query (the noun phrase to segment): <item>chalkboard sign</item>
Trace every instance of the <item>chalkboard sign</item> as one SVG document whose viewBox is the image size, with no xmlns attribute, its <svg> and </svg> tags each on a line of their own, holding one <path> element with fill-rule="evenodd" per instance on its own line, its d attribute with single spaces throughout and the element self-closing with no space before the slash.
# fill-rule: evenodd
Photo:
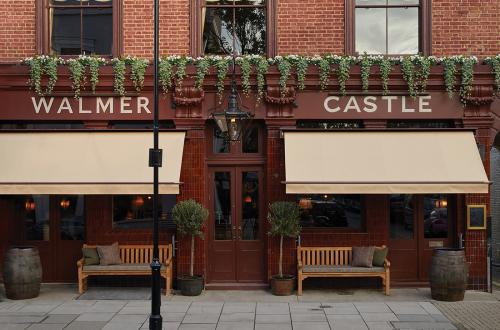
<svg viewBox="0 0 500 330">
<path fill-rule="evenodd" d="M 467 208 L 467 229 L 472 230 L 486 229 L 486 205 L 468 205 Z"/>
</svg>

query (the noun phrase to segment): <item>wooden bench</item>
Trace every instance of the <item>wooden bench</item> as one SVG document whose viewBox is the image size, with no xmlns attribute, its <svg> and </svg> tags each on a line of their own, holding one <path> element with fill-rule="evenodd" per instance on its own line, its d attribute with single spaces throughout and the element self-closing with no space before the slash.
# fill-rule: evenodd
<svg viewBox="0 0 500 330">
<path fill-rule="evenodd" d="M 297 294 L 302 296 L 302 281 L 309 277 L 381 277 L 385 290 L 385 294 L 389 296 L 390 290 L 390 270 L 389 272 L 390 263 L 386 258 L 383 267 L 351 267 L 352 257 L 352 247 L 308 247 L 298 246 L 297 250 L 298 266 L 298 287 Z"/>
<path fill-rule="evenodd" d="M 87 290 L 87 278 L 90 276 L 100 276 L 151 275 L 151 271 L 150 264 L 152 260 L 153 250 L 152 245 L 119 245 L 120 255 L 122 263 L 117 265 L 84 265 L 83 258 L 77 261 L 79 292 L 81 294 Z M 171 294 L 172 284 L 172 245 L 159 245 L 159 259 L 162 264 L 160 272 L 161 276 L 165 281 L 165 294 Z M 97 246 L 84 244 L 83 247 L 94 248 Z"/>
</svg>

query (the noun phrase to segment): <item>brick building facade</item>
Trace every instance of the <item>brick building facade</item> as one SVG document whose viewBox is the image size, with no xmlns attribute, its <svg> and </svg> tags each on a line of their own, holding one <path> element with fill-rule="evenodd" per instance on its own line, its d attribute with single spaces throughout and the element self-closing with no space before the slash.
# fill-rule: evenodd
<svg viewBox="0 0 500 330">
<path fill-rule="evenodd" d="M 494 77 L 489 65 L 482 63 L 485 57 L 497 55 L 500 51 L 500 3 L 496 1 L 443 1 L 417 0 L 397 9 L 388 7 L 383 10 L 416 10 L 416 53 L 438 56 L 463 55 L 478 57 L 469 103 L 463 108 L 457 96 L 452 99 L 442 98 L 446 91 L 442 66 L 433 66 L 426 84 L 434 99 L 433 114 L 422 113 L 406 116 L 402 113 L 387 113 L 381 116 L 359 111 L 335 118 L 323 105 L 326 97 L 339 95 L 338 76 L 334 68 L 326 89 L 320 88 L 320 72 L 311 66 L 306 76 L 305 89 L 286 102 L 273 102 L 280 87 L 279 71 L 273 66 L 266 75 L 266 98 L 260 104 L 255 102 L 257 83 L 254 73 L 250 76 L 251 96 L 242 101 L 255 115 L 259 145 L 256 154 L 244 155 L 243 151 L 220 156 L 212 150 L 215 141 L 210 113 L 217 107 L 216 94 L 217 73 L 212 67 L 205 78 L 202 95 L 194 89 L 196 67 L 187 66 L 188 75 L 182 86 L 177 86 L 176 95 L 168 94 L 161 101 L 161 119 L 166 127 L 186 131 L 180 176 L 180 190 L 177 201 L 192 198 L 206 205 L 212 214 L 205 228 L 206 240 L 196 240 L 195 272 L 205 275 L 208 286 L 221 287 L 215 269 L 215 207 L 213 197 L 218 186 L 214 182 L 217 173 L 230 173 L 233 181 L 243 175 L 259 173 L 256 183 L 264 188 L 259 198 L 260 207 L 258 234 L 262 274 L 250 281 L 224 280 L 228 287 L 242 287 L 257 283 L 267 285 L 268 279 L 277 272 L 278 241 L 266 235 L 266 204 L 280 200 L 299 201 L 300 197 L 286 192 L 285 142 L 282 135 L 283 130 L 293 128 L 320 129 L 328 125 L 345 124 L 361 130 L 387 130 L 392 126 L 398 128 L 463 128 L 473 130 L 477 143 L 490 150 L 498 119 L 490 113 L 498 112 L 499 102 L 494 100 Z M 305 246 L 332 246 L 388 245 L 390 250 L 399 250 L 400 256 L 393 252 L 394 279 L 402 285 L 426 285 L 431 246 L 458 246 L 458 234 L 463 234 L 467 259 L 470 265 L 469 282 L 471 288 L 484 290 L 486 286 L 486 230 L 467 230 L 466 206 L 474 205 L 490 205 L 490 194 L 466 193 L 451 193 L 446 198 L 448 221 L 444 236 L 428 233 L 427 221 L 431 221 L 425 203 L 440 203 L 441 199 L 418 194 L 411 200 L 401 195 L 359 193 L 360 223 L 353 228 L 303 228 L 300 243 Z M 43 54 L 54 54 L 55 42 L 49 31 L 57 31 L 52 19 L 65 1 L 23 1 L 5 0 L 0 15 L 5 18 L 0 23 L 0 94 L 7 100 L 0 108 L 0 124 L 5 129 L 62 123 L 84 129 L 109 130 L 122 124 L 139 129 L 151 117 L 146 114 L 127 117 L 88 115 L 62 115 L 33 113 L 33 104 L 40 101 L 26 85 L 29 77 L 28 67 L 18 64 L 23 58 Z M 363 39 L 356 34 L 356 16 L 379 10 L 380 0 L 370 9 L 370 1 L 336 0 L 255 0 L 246 2 L 248 6 L 262 7 L 265 18 L 265 56 L 297 54 L 307 56 L 333 54 L 355 55 L 362 52 L 355 40 Z M 217 1 L 160 1 L 160 54 L 198 57 L 206 53 L 211 40 L 203 34 L 208 13 Z M 153 3 L 145 0 L 90 1 L 96 6 L 113 5 L 113 49 L 107 58 L 129 55 L 151 59 L 153 51 Z M 89 243 L 103 244 L 115 242 L 151 243 L 151 234 L 147 228 L 126 229 L 115 227 L 114 216 L 118 202 L 112 195 L 86 195 L 85 200 L 85 236 L 82 240 Z M 23 213 L 15 196 L 6 192 L 0 203 L 3 216 L 0 222 L 0 256 L 10 244 L 30 242 L 24 234 Z M 361 90 L 361 72 L 358 64 L 352 64 L 347 82 L 347 97 L 383 96 L 381 80 L 377 70 L 373 69 L 369 92 Z M 403 248 L 400 241 L 391 236 L 391 207 L 403 206 L 398 212 L 413 212 L 411 223 L 398 223 L 412 232 L 413 242 Z M 176 273 L 185 273 L 189 266 L 189 240 L 177 237 Z M 54 90 L 55 104 L 72 93 L 69 70 L 60 66 L 60 77 Z M 103 68 L 97 90 L 98 95 L 120 98 L 113 90 L 112 68 Z M 407 95 L 404 75 L 397 65 L 390 76 L 389 89 L 402 99 Z M 296 272 L 295 240 L 285 241 L 284 269 L 291 274 Z M 131 98 L 152 95 L 152 69 L 147 68 L 144 88 L 141 93 L 135 93 L 130 78 L 124 83 Z M 59 276 L 57 265 L 50 265 L 46 271 L 48 281 L 73 281 L 74 272 Z M 39 245 L 47 261 L 56 257 L 59 247 L 49 241 Z M 397 263 L 409 247 L 415 257 L 410 273 Z M 313 199 L 315 205 L 352 202 L 350 198 L 329 196 L 323 201 Z M 167 226 L 161 236 L 162 241 L 169 241 L 176 230 Z M 490 152 L 485 152 L 482 160 L 486 174 L 490 172 Z M 201 98 L 200 102 L 184 103 L 175 100 L 182 92 L 189 99 Z M 50 199 L 51 211 L 60 203 L 55 195 Z M 96 96 L 87 91 L 81 98 L 93 101 Z M 242 218 L 244 210 L 233 210 L 233 216 Z M 77 249 L 65 259 L 71 261 L 79 253 Z M 386 28 L 386 45 L 391 37 L 390 29 Z M 234 190 L 244 194 L 245 183 Z M 237 76 L 239 87 L 243 78 L 238 68 Z M 237 262 L 234 271 L 237 275 L 242 266 Z M 81 53 L 87 39 L 81 36 Z M 229 75 L 225 83 L 227 92 L 230 82 Z M 356 212 L 346 208 L 348 215 Z M 220 39 L 229 37 L 219 34 Z"/>
</svg>

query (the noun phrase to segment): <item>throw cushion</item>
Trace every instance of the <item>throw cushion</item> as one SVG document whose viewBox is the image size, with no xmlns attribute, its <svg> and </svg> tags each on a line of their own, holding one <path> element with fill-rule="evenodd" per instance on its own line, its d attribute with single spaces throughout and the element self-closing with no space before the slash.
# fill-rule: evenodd
<svg viewBox="0 0 500 330">
<path fill-rule="evenodd" d="M 370 246 L 368 247 L 353 247 L 352 250 L 352 266 L 355 267 L 372 267 L 373 256 L 374 252 L 374 246 Z"/>
<path fill-rule="evenodd" d="M 100 258 L 100 265 L 109 265 L 120 264 L 122 263 L 120 258 L 118 242 L 116 242 L 111 245 L 107 246 L 97 246 L 97 250 Z"/>
<path fill-rule="evenodd" d="M 388 248 L 386 247 L 375 247 L 373 257 L 373 262 L 372 260 L 373 266 L 379 267 L 383 267 L 384 266 L 384 262 L 388 253 Z"/>
<path fill-rule="evenodd" d="M 84 265 L 98 265 L 100 262 L 99 256 L 96 248 L 82 248 L 82 252 L 84 260 Z"/>
</svg>

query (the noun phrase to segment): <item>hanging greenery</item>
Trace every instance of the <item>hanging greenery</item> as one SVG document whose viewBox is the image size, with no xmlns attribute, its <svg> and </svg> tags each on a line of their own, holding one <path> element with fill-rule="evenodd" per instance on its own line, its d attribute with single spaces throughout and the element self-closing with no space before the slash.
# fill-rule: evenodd
<svg viewBox="0 0 500 330">
<path fill-rule="evenodd" d="M 247 55 L 243 57 L 239 57 L 236 59 L 238 64 L 239 64 L 241 72 L 242 90 L 243 94 L 247 96 L 249 95 L 250 89 L 250 75 L 252 70 L 252 66 L 250 60 Z"/>
<path fill-rule="evenodd" d="M 187 57 L 183 56 L 181 57 L 176 57 L 174 61 L 174 62 L 176 66 L 176 84 L 178 87 L 182 87 L 183 79 L 185 78 L 187 65 L 191 62 L 191 58 L 188 59 Z"/>
<path fill-rule="evenodd" d="M 392 70 L 392 67 L 391 60 L 388 58 L 381 56 L 378 63 L 379 65 L 379 69 L 382 82 L 382 85 L 383 95 L 387 95 L 389 91 L 388 88 L 389 76 Z"/>
<path fill-rule="evenodd" d="M 216 56 L 215 58 L 215 62 L 214 66 L 216 67 L 217 71 L 217 83 L 216 83 L 218 99 L 219 104 L 221 104 L 223 99 L 224 85 L 230 62 L 232 61 L 232 57 L 226 57 Z"/>
<path fill-rule="evenodd" d="M 145 71 L 149 64 L 149 59 L 141 59 L 141 58 L 129 56 L 125 58 L 125 64 L 130 66 L 130 78 L 132 81 L 137 92 L 141 91 L 144 83 L 145 75 Z"/>
<path fill-rule="evenodd" d="M 484 62 L 489 65 L 490 65 L 494 74 L 496 87 L 497 92 L 500 96 L 500 54 L 494 57 L 487 57 Z"/>
<path fill-rule="evenodd" d="M 434 59 L 433 57 L 421 56 L 415 56 L 413 59 L 414 63 L 419 66 L 419 70 L 416 70 L 415 75 L 415 81 L 416 91 L 422 93 L 426 92 L 428 79 Z"/>
<path fill-rule="evenodd" d="M 346 83 L 349 78 L 350 67 L 351 65 L 352 57 L 348 56 L 342 56 L 338 64 L 338 70 L 337 75 L 338 77 L 339 87 L 341 95 L 345 95 L 346 93 Z"/>
<path fill-rule="evenodd" d="M 274 60 L 270 60 L 270 64 L 272 64 L 276 65 L 278 70 L 280 73 L 279 86 L 280 84 L 280 91 L 281 97 L 285 97 L 287 92 L 287 82 L 291 72 L 292 65 L 288 59 L 280 56 L 275 56 Z"/>
<path fill-rule="evenodd" d="M 403 74 L 403 76 L 407 84 L 408 88 L 409 95 L 413 98 L 415 98 L 417 94 L 417 90 L 415 80 L 415 70 L 413 62 L 411 56 L 405 56 L 402 61 L 401 64 L 401 70 Z"/>
<path fill-rule="evenodd" d="M 314 62 L 317 66 L 319 70 L 320 89 L 324 90 L 327 86 L 329 81 L 330 68 L 330 64 L 327 58 L 325 57 L 321 57 L 320 59 Z"/>
<path fill-rule="evenodd" d="M 373 64 L 373 59 L 370 57 L 365 53 L 361 56 L 361 60 L 359 62 L 360 68 L 360 72 L 362 83 L 362 90 L 363 92 L 367 92 L 369 88 L 369 81 L 370 71 Z"/>
<path fill-rule="evenodd" d="M 210 60 L 206 57 L 202 57 L 198 58 L 195 64 L 196 70 L 195 87 L 200 90 L 204 87 L 203 86 L 204 79 L 210 68 Z"/>
<path fill-rule="evenodd" d="M 172 80 L 173 76 L 172 69 L 172 64 L 173 60 L 171 56 L 167 57 L 164 57 L 160 59 L 158 67 L 158 79 L 164 93 L 166 94 L 171 88 L 173 83 Z"/>
<path fill-rule="evenodd" d="M 452 98 L 453 96 L 456 80 L 456 62 L 454 58 L 450 57 L 442 59 L 442 63 L 444 67 L 444 79 L 446 91 L 447 92 L 449 97 Z"/>
<path fill-rule="evenodd" d="M 100 67 L 106 64 L 106 60 L 103 58 L 98 57 L 94 56 L 90 56 L 92 57 L 88 57 L 87 61 L 89 69 L 90 75 L 90 79 L 91 89 L 92 93 L 95 93 L 96 88 L 99 81 L 99 71 Z"/>
<path fill-rule="evenodd" d="M 71 76 L 72 84 L 72 89 L 74 93 L 74 98 L 80 98 L 80 92 L 83 87 L 85 83 L 85 69 L 86 65 L 85 60 L 81 57 L 74 59 L 69 59 L 67 62 Z"/>
<path fill-rule="evenodd" d="M 125 75 L 126 65 L 124 60 L 120 58 L 115 58 L 111 60 L 113 61 L 112 62 L 114 74 L 114 88 L 115 92 L 121 96 L 125 96 L 125 89 L 124 85 L 125 81 Z"/>
<path fill-rule="evenodd" d="M 29 66 L 29 75 L 30 75 L 28 83 L 38 96 L 48 95 L 52 93 L 53 89 L 55 86 L 58 78 L 57 73 L 57 69 L 59 64 L 64 64 L 64 60 L 61 58 L 51 56 L 43 55 L 38 55 L 40 56 L 30 57 L 23 60 L 21 62 Z M 44 91 L 41 86 L 42 76 L 45 74 L 47 77 L 47 84 Z"/>
<path fill-rule="evenodd" d="M 457 59 L 461 64 L 461 80 L 460 91 L 459 91 L 461 102 L 465 105 L 471 95 L 473 79 L 473 67 L 477 62 L 477 58 L 473 57 L 465 58 L 466 57 Z"/>
<path fill-rule="evenodd" d="M 306 74 L 309 64 L 307 58 L 299 56 L 295 56 L 293 60 L 293 62 L 295 66 L 297 85 L 298 90 L 303 90 L 305 87 L 305 80 Z"/>
<path fill-rule="evenodd" d="M 251 58 L 251 61 L 254 65 L 256 69 L 257 87 L 257 97 L 256 102 L 260 104 L 260 102 L 264 96 L 264 92 L 265 88 L 266 80 L 265 78 L 268 71 L 269 65 L 269 64 L 266 58 L 261 56 L 256 56 Z"/>
</svg>

